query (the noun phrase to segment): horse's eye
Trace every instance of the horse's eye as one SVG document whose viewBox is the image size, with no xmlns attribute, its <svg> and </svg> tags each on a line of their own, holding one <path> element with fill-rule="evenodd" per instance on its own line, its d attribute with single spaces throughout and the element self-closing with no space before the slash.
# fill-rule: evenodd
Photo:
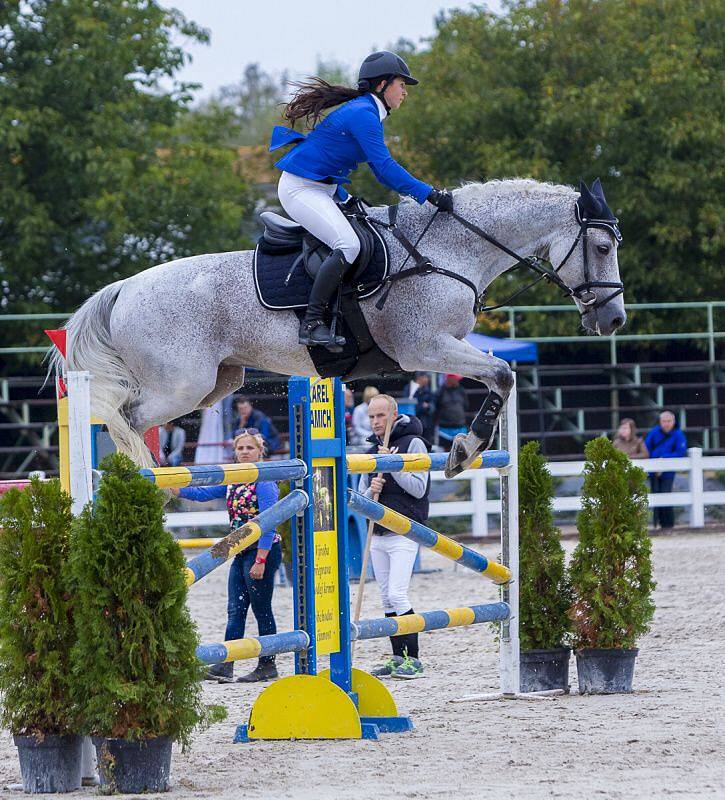
<svg viewBox="0 0 725 800">
<path fill-rule="evenodd" d="M 609 245 L 599 244 L 597 247 L 598 252 L 604 255 L 608 254 L 610 250 L 610 249 Z"/>
</svg>

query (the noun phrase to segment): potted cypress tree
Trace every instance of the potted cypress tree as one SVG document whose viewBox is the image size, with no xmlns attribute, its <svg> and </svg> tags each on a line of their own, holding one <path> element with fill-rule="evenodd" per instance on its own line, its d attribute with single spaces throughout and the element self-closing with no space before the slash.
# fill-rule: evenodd
<svg viewBox="0 0 725 800">
<path fill-rule="evenodd" d="M 583 508 L 577 518 L 579 541 L 570 563 L 573 603 L 570 613 L 573 621 L 580 693 L 612 693 L 632 691 L 637 639 L 647 631 L 654 612 L 651 594 L 656 584 L 652 581 L 651 544 L 648 534 L 648 511 L 646 475 L 604 437 L 589 441 L 585 448 L 586 464 L 582 498 Z"/>
<path fill-rule="evenodd" d="M 2 695 L 2 723 L 13 733 L 19 756 L 24 790 L 30 793 L 72 791 L 81 787 L 81 738 L 77 732 L 78 716 L 70 664 L 75 635 L 72 617 L 73 602 L 69 588 L 68 561 L 71 521 L 71 500 L 56 480 L 45 482 L 33 477 L 30 486 L 22 490 L 12 489 L 0 498 L 0 691 Z"/>
<path fill-rule="evenodd" d="M 79 688 L 85 733 L 94 737 L 102 789 L 125 792 L 162 791 L 168 789 L 172 741 L 188 745 L 193 728 L 224 718 L 225 712 L 221 707 L 205 707 L 201 701 L 201 681 L 206 669 L 196 658 L 197 633 L 186 606 L 185 562 L 181 550 L 163 526 L 163 493 L 139 474 L 137 467 L 125 456 L 115 453 L 102 462 L 103 473 L 94 508 L 89 504 L 73 525 L 71 565 L 77 606 L 75 616 L 77 643 L 73 651 L 73 669 Z"/>
<path fill-rule="evenodd" d="M 519 455 L 520 532 L 520 596 L 519 600 L 520 670 L 520 691 L 527 692 L 568 688 L 571 624 L 568 614 L 571 603 L 571 591 L 565 567 L 565 555 L 560 539 L 560 530 L 554 525 L 552 508 L 553 480 L 546 466 L 546 460 L 539 452 L 539 442 L 531 441 L 522 448 Z"/>
</svg>

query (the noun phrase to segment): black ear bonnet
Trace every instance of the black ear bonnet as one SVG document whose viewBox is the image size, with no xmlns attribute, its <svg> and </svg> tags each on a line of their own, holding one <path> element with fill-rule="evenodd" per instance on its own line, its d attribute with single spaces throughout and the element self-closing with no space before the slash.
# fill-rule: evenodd
<svg viewBox="0 0 725 800">
<path fill-rule="evenodd" d="M 582 179 L 579 186 L 580 196 L 576 202 L 575 210 L 577 220 L 580 225 L 586 222 L 587 226 L 603 228 L 612 233 L 618 242 L 622 242 L 622 236 L 618 226 L 618 220 L 608 205 L 603 190 L 600 179 L 598 178 L 592 183 L 591 190 Z"/>
</svg>

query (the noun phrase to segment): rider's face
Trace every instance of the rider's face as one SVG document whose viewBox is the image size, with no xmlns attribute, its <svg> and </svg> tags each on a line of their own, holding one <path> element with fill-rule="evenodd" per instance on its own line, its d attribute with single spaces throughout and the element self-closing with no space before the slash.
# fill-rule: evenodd
<svg viewBox="0 0 725 800">
<path fill-rule="evenodd" d="M 398 109 L 407 97 L 407 88 L 404 79 L 398 76 L 393 79 L 385 88 L 384 95 L 386 102 L 391 109 Z"/>
</svg>

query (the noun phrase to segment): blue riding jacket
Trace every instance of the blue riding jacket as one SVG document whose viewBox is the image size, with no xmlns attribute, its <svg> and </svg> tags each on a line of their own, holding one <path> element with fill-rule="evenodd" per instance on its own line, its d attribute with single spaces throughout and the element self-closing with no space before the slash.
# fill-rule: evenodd
<svg viewBox="0 0 725 800">
<path fill-rule="evenodd" d="M 297 144 L 275 164 L 278 168 L 304 178 L 338 184 L 338 197 L 344 200 L 349 195 L 342 185 L 349 182 L 349 175 L 362 162 L 367 162 L 380 183 L 399 193 L 412 196 L 420 205 L 425 202 L 433 187 L 417 179 L 394 160 L 384 141 L 383 126 L 375 100 L 371 94 L 366 94 L 345 103 L 333 111 L 306 135 L 282 126 L 275 126 L 270 143 L 270 152 L 292 143 Z"/>
</svg>

